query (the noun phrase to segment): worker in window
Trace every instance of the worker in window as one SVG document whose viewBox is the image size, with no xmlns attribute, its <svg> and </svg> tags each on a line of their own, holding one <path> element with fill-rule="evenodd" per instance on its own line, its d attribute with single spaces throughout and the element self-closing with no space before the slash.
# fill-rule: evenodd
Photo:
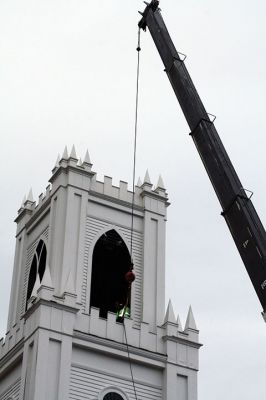
<svg viewBox="0 0 266 400">
<path fill-rule="evenodd" d="M 125 317 L 126 318 L 130 318 L 130 309 L 128 305 L 126 303 L 125 305 L 119 302 L 116 302 L 116 310 L 117 308 L 116 315 L 116 321 L 122 323 L 123 323 Z"/>
</svg>

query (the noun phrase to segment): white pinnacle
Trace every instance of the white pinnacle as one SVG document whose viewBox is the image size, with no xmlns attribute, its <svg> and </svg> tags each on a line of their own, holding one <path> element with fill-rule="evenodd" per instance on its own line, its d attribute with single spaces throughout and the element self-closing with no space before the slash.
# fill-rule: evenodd
<svg viewBox="0 0 266 400">
<path fill-rule="evenodd" d="M 147 168 L 144 179 L 144 183 L 152 184 L 151 183 L 149 173 Z"/>
<path fill-rule="evenodd" d="M 34 202 L 33 194 L 32 189 L 33 188 L 31 188 L 26 199 L 26 201 L 33 202 Z"/>
<path fill-rule="evenodd" d="M 164 320 L 164 323 L 170 322 L 176 324 L 176 320 L 172 304 L 171 300 L 170 299 L 168 305 Z"/>
<path fill-rule="evenodd" d="M 62 159 L 68 160 L 68 153 L 67 146 L 65 146 L 64 151 L 62 155 Z"/>
<path fill-rule="evenodd" d="M 142 183 L 141 179 L 140 178 L 139 176 L 138 181 L 136 186 L 141 187 Z"/>
<path fill-rule="evenodd" d="M 44 286 L 53 288 L 53 286 L 50 272 L 50 268 L 48 264 L 46 264 L 46 266 L 43 278 L 41 282 L 41 286 Z"/>
<path fill-rule="evenodd" d="M 91 164 L 91 162 L 88 150 L 87 150 L 85 155 L 83 163 L 88 164 L 92 165 Z"/>
<path fill-rule="evenodd" d="M 74 144 L 73 144 L 70 155 L 70 158 L 77 159 L 76 151 L 75 148 Z"/>
<path fill-rule="evenodd" d="M 191 306 L 190 305 L 189 309 L 186 322 L 185 326 L 185 330 L 190 329 L 198 330 L 197 329 L 197 328 L 194 317 Z"/>
<path fill-rule="evenodd" d="M 164 183 L 161 175 L 159 175 L 158 183 L 157 184 L 157 188 L 164 189 L 165 189 Z"/>
<path fill-rule="evenodd" d="M 33 297 L 37 297 L 37 290 L 39 289 L 40 285 L 40 280 L 38 272 L 37 275 L 33 289 L 30 297 L 32 298 Z"/>
</svg>

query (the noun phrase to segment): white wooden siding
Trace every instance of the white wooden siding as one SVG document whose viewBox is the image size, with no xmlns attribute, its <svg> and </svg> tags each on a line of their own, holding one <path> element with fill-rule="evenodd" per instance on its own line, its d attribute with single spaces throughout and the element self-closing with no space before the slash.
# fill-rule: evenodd
<svg viewBox="0 0 266 400">
<path fill-rule="evenodd" d="M 13 383 L 6 391 L 1 394 L 0 395 L 0 400 L 8 400 L 10 397 L 15 400 L 19 400 L 19 398 L 20 382 L 21 382 L 19 378 L 18 380 Z"/>
<path fill-rule="evenodd" d="M 119 388 L 121 390 L 128 396 L 129 400 L 135 400 L 135 396 L 133 386 L 131 381 L 92 371 L 75 366 L 72 366 L 71 373 L 69 395 L 69 400 L 93 400 L 98 399 L 98 394 L 105 388 L 110 386 Z M 162 400 L 162 392 L 161 388 L 153 387 L 152 386 L 139 383 L 135 383 L 138 400 Z"/>
</svg>

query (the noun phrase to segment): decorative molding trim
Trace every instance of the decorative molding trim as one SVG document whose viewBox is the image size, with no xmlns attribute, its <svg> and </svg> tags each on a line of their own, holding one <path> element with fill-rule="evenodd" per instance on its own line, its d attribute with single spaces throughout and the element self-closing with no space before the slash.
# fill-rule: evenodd
<svg viewBox="0 0 266 400">
<path fill-rule="evenodd" d="M 126 344 L 121 344 L 123 343 L 113 341 L 109 339 L 106 339 L 95 336 L 77 331 L 74 330 L 73 338 L 84 340 L 87 342 L 98 344 L 113 350 L 119 350 L 127 353 L 127 348 Z M 167 355 L 166 355 L 135 347 L 129 345 L 128 347 L 131 355 L 135 355 L 159 362 L 164 363 L 167 361 Z M 78 343 L 73 342 L 73 347 L 75 346 L 80 348 L 85 347 Z"/>
<path fill-rule="evenodd" d="M 104 396 L 110 392 L 118 394 L 122 397 L 123 400 L 129 400 L 129 397 L 120 389 L 116 386 L 109 386 L 101 391 L 98 396 L 98 400 L 104 400 Z"/>
</svg>

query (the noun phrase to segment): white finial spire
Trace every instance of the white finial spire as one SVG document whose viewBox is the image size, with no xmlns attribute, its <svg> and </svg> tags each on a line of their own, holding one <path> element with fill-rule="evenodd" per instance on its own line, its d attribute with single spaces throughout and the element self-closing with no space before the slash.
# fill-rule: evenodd
<svg viewBox="0 0 266 400">
<path fill-rule="evenodd" d="M 70 158 L 77 160 L 78 160 L 76 153 L 76 150 L 74 144 L 73 144 L 70 155 Z"/>
<path fill-rule="evenodd" d="M 165 189 L 164 183 L 161 175 L 159 175 L 159 178 L 157 184 L 157 188 L 164 189 Z"/>
<path fill-rule="evenodd" d="M 190 305 L 189 309 L 186 322 L 185 326 L 185 330 L 190 329 L 198 330 L 197 329 L 197 328 L 194 317 L 191 306 Z"/>
<path fill-rule="evenodd" d="M 83 163 L 88 165 L 92 165 L 91 162 L 88 150 L 86 150 L 86 152 Z"/>
<path fill-rule="evenodd" d="M 32 193 L 32 188 L 31 188 L 26 199 L 26 201 L 28 201 L 34 203 L 33 192 Z"/>
<path fill-rule="evenodd" d="M 38 272 L 37 275 L 35 282 L 30 298 L 38 297 L 37 296 L 37 290 L 39 289 L 40 285 L 40 280 Z"/>
<path fill-rule="evenodd" d="M 42 281 L 41 282 L 41 286 L 45 286 L 48 287 L 53 288 L 53 286 L 50 272 L 50 268 L 48 264 L 46 264 L 46 266 Z"/>
<path fill-rule="evenodd" d="M 176 324 L 176 320 L 172 304 L 171 300 L 170 299 L 168 305 L 164 320 L 164 323 L 170 322 Z"/>
<path fill-rule="evenodd" d="M 60 159 L 68 160 L 69 156 L 68 158 L 68 153 L 67 146 L 65 146 L 64 151 L 62 155 L 62 158 Z"/>
<path fill-rule="evenodd" d="M 140 180 L 140 176 L 138 179 L 137 186 L 140 187 L 141 187 L 142 183 L 141 178 Z"/>
<path fill-rule="evenodd" d="M 148 170 L 147 168 L 144 179 L 144 185 L 146 183 L 151 184 L 151 182 Z"/>
</svg>

